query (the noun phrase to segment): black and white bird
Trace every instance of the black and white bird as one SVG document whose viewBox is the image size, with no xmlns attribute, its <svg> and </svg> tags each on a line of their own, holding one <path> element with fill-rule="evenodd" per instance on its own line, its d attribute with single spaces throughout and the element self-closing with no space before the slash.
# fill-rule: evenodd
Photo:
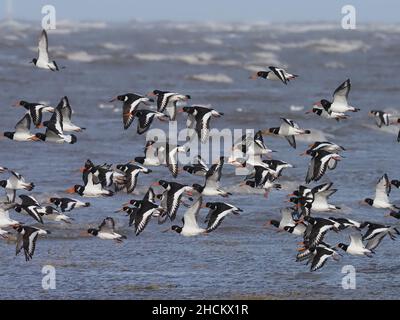
<svg viewBox="0 0 400 320">
<path fill-rule="evenodd" d="M 252 188 L 257 188 L 262 189 L 266 192 L 264 192 L 264 197 L 268 197 L 269 196 L 269 192 L 273 189 L 279 190 L 283 187 L 278 183 L 274 183 L 277 177 L 272 174 L 269 169 L 263 166 L 259 166 L 257 165 L 255 166 L 254 167 L 254 174 L 249 175 L 244 182 L 243 182 L 239 185 L 244 185 L 244 184 Z M 254 180 L 250 180 L 252 176 L 253 177 L 254 175 Z"/>
<path fill-rule="evenodd" d="M 178 163 L 178 153 L 186 153 L 190 151 L 188 144 L 182 145 L 183 146 L 177 145 L 173 145 L 166 141 L 165 146 L 165 151 L 162 156 L 161 154 L 161 159 L 165 159 L 166 163 L 167 166 L 173 177 L 176 178 L 179 172 Z"/>
<path fill-rule="evenodd" d="M 163 193 L 163 197 L 166 207 L 164 207 L 166 215 L 170 218 L 172 222 L 175 218 L 177 212 L 181 202 L 182 196 L 186 194 L 192 197 L 194 189 L 192 187 L 175 182 L 169 182 L 164 180 L 160 180 L 152 185 L 157 186 L 161 186 L 165 189 Z"/>
<path fill-rule="evenodd" d="M 11 204 L 2 203 L 0 206 L 0 228 L 6 228 L 21 225 L 19 224 L 21 223 L 16 220 L 10 218 L 10 214 L 9 211 L 10 209 L 15 207 L 15 204 Z"/>
<path fill-rule="evenodd" d="M 200 176 L 206 176 L 206 175 L 209 170 L 208 166 L 206 164 L 199 154 L 194 159 L 192 165 L 187 165 L 183 167 L 183 170 L 193 175 Z"/>
<path fill-rule="evenodd" d="M 350 79 L 347 79 L 334 91 L 333 96 L 333 100 L 334 101 L 330 102 L 324 99 L 314 104 L 318 106 L 323 106 L 329 112 L 344 113 L 349 111 L 356 112 L 360 110 L 360 109 L 353 107 L 348 104 L 348 97 L 351 87 Z"/>
<path fill-rule="evenodd" d="M 390 118 L 392 115 L 383 111 L 377 110 L 371 110 L 369 113 L 369 115 L 374 117 L 376 124 L 380 129 L 383 125 L 388 126 L 391 124 Z"/>
<path fill-rule="evenodd" d="M 214 109 L 204 106 L 194 105 L 190 107 L 185 107 L 179 110 L 179 112 L 184 112 L 188 114 L 186 125 L 188 130 L 188 137 L 192 140 L 197 134 L 197 137 L 202 143 L 206 142 L 209 136 L 210 130 L 210 121 L 212 117 L 217 118 L 223 116 L 223 112 L 219 112 Z"/>
<path fill-rule="evenodd" d="M 120 164 L 116 166 L 117 169 L 124 173 L 125 177 L 124 183 L 122 185 L 123 188 L 125 188 L 128 194 L 133 192 L 135 189 L 137 184 L 137 180 L 140 173 L 148 174 L 152 172 L 153 171 L 149 169 L 142 166 L 137 165 L 129 163 L 125 163 L 127 164 Z"/>
<path fill-rule="evenodd" d="M 278 222 L 278 220 L 271 219 L 273 220 L 269 220 L 263 225 L 266 226 L 271 225 L 278 229 L 278 231 L 286 231 L 295 235 L 299 235 L 300 236 L 304 235 L 304 233 L 306 229 L 306 227 L 304 223 L 296 223 L 294 219 L 293 220 L 293 215 L 294 209 L 290 207 L 285 208 L 281 209 L 281 218 Z"/>
<path fill-rule="evenodd" d="M 20 204 L 16 204 L 14 208 L 15 211 L 20 213 L 23 211 L 22 210 L 34 219 L 39 222 L 43 224 L 43 220 L 41 214 L 39 214 L 38 210 L 42 210 L 43 208 L 42 207 L 37 200 L 37 199 L 32 196 L 24 195 L 19 195 L 20 200 L 21 198 L 21 202 Z"/>
<path fill-rule="evenodd" d="M 254 80 L 260 77 L 266 79 L 271 80 L 280 81 L 286 85 L 291 80 L 295 79 L 298 75 L 288 73 L 287 71 L 282 68 L 272 66 L 267 67 L 271 70 L 267 71 L 264 70 L 258 71 L 252 74 L 249 78 Z"/>
<path fill-rule="evenodd" d="M 142 200 L 130 200 L 130 204 L 134 205 L 136 210 L 132 210 L 131 212 L 128 212 L 130 216 L 130 226 L 133 219 L 135 230 L 135 235 L 138 236 L 145 228 L 148 224 L 152 217 L 159 216 L 164 213 L 164 209 L 146 197 Z"/>
<path fill-rule="evenodd" d="M 338 153 L 342 151 L 343 151 L 347 150 L 343 147 L 334 143 L 326 141 L 317 141 L 309 145 L 309 149 L 305 151 L 305 152 L 300 155 L 304 155 L 309 154 L 313 151 L 317 151 L 321 150 L 326 151 L 332 153 Z"/>
<path fill-rule="evenodd" d="M 312 109 L 305 112 L 306 114 L 313 113 L 323 118 L 328 119 L 333 119 L 339 122 L 340 120 L 344 120 L 348 118 L 349 116 L 343 112 L 337 112 L 331 111 L 330 106 L 331 108 L 331 103 L 326 100 L 322 100 L 313 105 Z"/>
<path fill-rule="evenodd" d="M 292 120 L 291 119 L 281 118 L 283 122 L 280 127 L 276 127 L 263 130 L 262 133 L 266 135 L 277 135 L 286 138 L 290 145 L 294 148 L 296 148 L 296 146 L 295 135 L 308 134 L 312 133 L 311 132 L 310 130 L 302 129 L 299 126 L 299 125 Z"/>
<path fill-rule="evenodd" d="M 196 236 L 207 233 L 213 231 L 199 227 L 198 220 L 199 212 L 202 207 L 202 197 L 200 196 L 187 210 L 184 215 L 182 219 L 183 226 L 173 225 L 171 228 L 172 231 L 174 231 L 183 236 L 189 237 L 192 236 Z"/>
<path fill-rule="evenodd" d="M 387 174 L 384 174 L 378 181 L 376 185 L 375 198 L 373 199 L 369 198 L 365 198 L 363 202 L 375 208 L 382 209 L 398 210 L 400 207 L 397 206 L 391 203 L 390 202 L 389 197 L 391 190 L 391 184 Z"/>
<path fill-rule="evenodd" d="M 345 218 L 343 218 L 329 217 L 329 220 L 335 221 L 339 223 L 340 225 L 339 229 L 342 230 L 346 229 L 347 228 L 354 228 L 359 231 L 360 231 L 362 223 L 356 221 L 351 219 Z"/>
<path fill-rule="evenodd" d="M 42 103 L 32 103 L 25 101 L 21 100 L 14 104 L 15 107 L 21 106 L 25 108 L 29 114 L 33 123 L 36 127 L 37 128 L 41 127 L 42 120 L 43 116 L 43 113 L 50 112 L 50 113 L 54 112 L 54 108 L 50 106 L 46 105 Z"/>
<path fill-rule="evenodd" d="M 333 195 L 333 194 L 337 192 L 337 189 L 333 189 L 331 188 L 333 184 L 334 183 L 324 183 L 326 184 L 319 185 L 313 188 L 312 187 L 313 200 L 312 205 L 311 207 L 313 211 L 320 212 L 330 212 L 338 210 L 342 209 L 341 208 L 335 205 L 329 204 L 328 201 L 329 197 Z"/>
<path fill-rule="evenodd" d="M 32 63 L 37 67 L 43 69 L 54 71 L 59 71 L 59 67 L 55 61 L 51 61 L 49 57 L 48 46 L 48 38 L 46 30 L 42 30 L 39 40 L 38 45 L 38 56 L 37 58 L 33 58 L 31 62 Z"/>
<path fill-rule="evenodd" d="M 74 219 L 60 212 L 55 208 L 51 206 L 47 206 L 40 208 L 36 209 L 37 213 L 41 216 L 43 220 L 47 220 L 55 222 L 61 222 L 65 223 L 70 224 L 73 219 L 74 221 Z"/>
<path fill-rule="evenodd" d="M 40 141 L 40 140 L 36 135 L 31 133 L 30 131 L 31 125 L 31 117 L 27 112 L 20 121 L 15 125 L 15 131 L 13 132 L 4 132 L 3 135 L 9 139 L 16 141 Z"/>
<path fill-rule="evenodd" d="M 190 99 L 191 99 L 190 95 L 185 95 L 183 94 L 166 91 L 157 90 L 153 90 L 152 92 L 147 95 L 157 97 L 157 110 L 158 112 L 162 112 L 166 111 L 169 117 L 170 121 L 176 121 L 177 103 L 182 101 L 186 102 Z"/>
<path fill-rule="evenodd" d="M 235 215 L 239 215 L 239 213 L 243 211 L 243 210 L 237 207 L 227 203 L 223 202 L 207 202 L 204 207 L 210 208 L 209 212 L 206 217 L 205 221 L 207 224 L 207 232 L 210 232 L 216 229 L 222 222 L 227 215 L 231 213 Z"/>
<path fill-rule="evenodd" d="M 328 219 L 317 217 L 306 216 L 306 217 L 300 219 L 295 223 L 300 223 L 304 221 L 308 223 L 304 235 L 304 240 L 303 245 L 304 243 L 305 248 L 313 248 L 322 242 L 326 234 L 329 230 L 338 231 L 340 230 L 340 223 Z"/>
<path fill-rule="evenodd" d="M 399 231 L 396 227 L 373 223 L 366 221 L 361 226 L 362 229 L 366 227 L 368 228 L 366 232 L 362 238 L 363 241 L 367 241 L 366 248 L 370 250 L 374 250 L 388 234 L 391 240 L 395 240 L 397 235 L 400 235 Z"/>
<path fill-rule="evenodd" d="M 14 226 L 14 228 L 18 233 L 16 244 L 16 255 L 18 255 L 23 248 L 24 252 L 26 261 L 28 261 L 33 258 L 36 246 L 36 242 L 40 234 L 41 235 L 46 235 L 51 233 L 50 231 L 37 228 L 29 226 Z"/>
<path fill-rule="evenodd" d="M 62 116 L 62 121 L 63 131 L 68 132 L 80 132 L 86 129 L 87 128 L 76 126 L 76 125 L 72 123 L 72 109 L 67 96 L 63 96 L 65 97 L 62 97 L 57 107 L 61 112 Z"/>
<path fill-rule="evenodd" d="M 113 102 L 116 100 L 123 102 L 122 112 L 124 129 L 128 129 L 132 123 L 135 117 L 136 112 L 138 108 L 141 103 L 148 105 L 152 102 L 154 102 L 154 100 L 144 96 L 138 94 L 132 93 L 128 93 L 116 96 L 109 101 Z"/>
<path fill-rule="evenodd" d="M 162 164 L 165 160 L 165 145 L 161 145 L 156 142 L 157 141 L 150 140 L 148 142 L 147 140 L 144 150 L 145 156 L 143 157 L 135 157 L 134 161 L 141 164 L 141 165 L 148 166 L 158 166 Z"/>
<path fill-rule="evenodd" d="M 108 196 L 112 196 L 115 194 L 110 190 L 104 189 L 99 179 L 94 176 L 92 172 L 89 172 L 87 176 L 87 180 L 84 186 L 80 185 L 76 185 L 66 190 L 67 193 L 76 193 L 84 197 L 95 197 Z"/>
<path fill-rule="evenodd" d="M 168 117 L 164 114 L 160 112 L 153 111 L 151 110 L 142 109 L 137 111 L 136 110 L 135 116 L 138 118 L 137 131 L 138 134 L 143 134 L 149 130 L 152 123 L 155 118 L 161 121 L 167 121 Z"/>
<path fill-rule="evenodd" d="M 362 241 L 362 235 L 359 233 L 356 234 L 354 234 L 350 235 L 350 244 L 348 244 L 340 243 L 336 246 L 341 249 L 347 253 L 351 255 L 362 256 L 372 257 L 372 255 L 374 252 L 373 250 L 367 249 L 364 245 Z"/>
<path fill-rule="evenodd" d="M 36 133 L 36 137 L 43 141 L 47 142 L 58 143 L 66 143 L 73 144 L 77 142 L 77 137 L 73 134 L 64 134 L 62 109 L 61 110 L 60 104 L 54 111 L 52 116 L 49 121 L 42 122 L 46 129 L 45 134 L 41 133 Z"/>
<path fill-rule="evenodd" d="M 326 172 L 326 170 L 328 167 L 333 170 L 337 166 L 337 161 L 339 161 L 343 158 L 339 154 L 335 153 L 331 153 L 323 150 L 313 151 L 309 153 L 312 157 L 309 164 L 307 174 L 305 179 L 306 183 L 310 183 L 312 181 L 319 181 Z"/>
<path fill-rule="evenodd" d="M 89 207 L 91 203 L 87 202 L 83 202 L 79 200 L 71 198 L 59 198 L 53 197 L 49 199 L 49 202 L 53 204 L 63 212 L 69 212 L 75 209 L 85 207 Z"/>
<path fill-rule="evenodd" d="M 330 257 L 337 261 L 339 258 L 339 254 L 333 249 L 329 248 L 325 246 L 318 246 L 312 249 L 313 253 L 308 263 L 311 262 L 310 271 L 313 272 L 323 267 L 327 261 Z"/>
<path fill-rule="evenodd" d="M 119 243 L 126 239 L 126 236 L 115 232 L 115 222 L 113 218 L 111 217 L 106 217 L 103 221 L 98 228 L 90 228 L 86 231 L 90 234 L 103 240 L 113 240 Z"/>
<path fill-rule="evenodd" d="M 219 184 L 222 174 L 222 170 L 224 163 L 224 158 L 225 157 L 221 156 L 218 161 L 210 167 L 206 174 L 205 178 L 205 182 L 203 186 L 197 184 L 193 184 L 193 188 L 199 193 L 204 196 L 218 196 L 226 197 L 232 194 L 222 189 Z"/>
<path fill-rule="evenodd" d="M 14 171 L 10 170 L 11 176 L 6 180 L 1 180 L 0 183 L 0 187 L 1 187 L 5 188 L 8 201 L 8 202 L 12 203 L 15 202 L 16 192 L 16 190 L 22 190 L 31 191 L 33 190 L 35 186 L 33 182 L 28 183 L 22 175 Z"/>
</svg>

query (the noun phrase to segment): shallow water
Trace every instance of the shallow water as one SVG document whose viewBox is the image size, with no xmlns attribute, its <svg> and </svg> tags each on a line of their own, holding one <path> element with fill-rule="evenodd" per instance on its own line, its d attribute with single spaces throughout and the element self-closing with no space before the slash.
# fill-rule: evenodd
<svg viewBox="0 0 400 320">
<path fill-rule="evenodd" d="M 16 100 L 43 101 L 55 104 L 66 94 L 75 110 L 73 121 L 88 129 L 78 135 L 78 143 L 71 145 L 56 145 L 41 143 L 18 143 L 5 139 L 0 140 L 0 165 L 15 169 L 37 185 L 32 194 L 41 200 L 63 193 L 66 188 L 81 182 L 79 168 L 88 157 L 96 163 L 123 163 L 141 154 L 146 137 L 136 135 L 135 122 L 127 132 L 122 129 L 120 105 L 107 106 L 111 97 L 126 92 L 146 93 L 156 88 L 191 94 L 193 103 L 210 104 L 226 115 L 212 122 L 214 128 L 248 128 L 261 129 L 280 125 L 280 116 L 295 119 L 302 127 L 314 130 L 348 149 L 336 170 L 328 172 L 321 182 L 332 181 L 339 190 L 330 201 L 342 207 L 343 215 L 359 220 L 394 223 L 382 216 L 387 212 L 358 205 L 361 199 L 373 195 L 375 182 L 385 172 L 393 179 L 399 179 L 397 129 L 379 130 L 367 113 L 371 108 L 399 112 L 400 84 L 398 76 L 400 26 L 361 26 L 356 31 L 343 30 L 335 25 L 260 25 L 141 23 L 118 25 L 63 24 L 49 34 L 51 52 L 60 65 L 66 65 L 66 69 L 56 73 L 33 69 L 28 62 L 35 56 L 35 43 L 39 33 L 39 25 L 25 23 L 0 27 L 1 130 L 11 131 L 24 112 L 10 106 Z M 330 261 L 319 272 L 309 273 L 307 266 L 295 262 L 297 237 L 263 228 L 265 220 L 279 217 L 279 209 L 285 206 L 285 196 L 298 184 L 303 182 L 309 158 L 298 156 L 310 143 L 299 139 L 296 151 L 283 139 L 267 137 L 264 142 L 276 152 L 273 156 L 297 166 L 284 172 L 282 191 L 273 192 L 268 199 L 238 186 L 243 177 L 235 176 L 233 167 L 225 166 L 221 185 L 235 194 L 227 201 L 245 210 L 240 216 L 228 216 L 218 230 L 204 237 L 185 238 L 173 233 L 160 233 L 165 227 L 153 221 L 139 237 L 135 237 L 125 216 L 112 212 L 132 197 L 122 193 L 108 199 L 89 199 L 92 207 L 73 211 L 74 224 L 66 226 L 45 224 L 52 234 L 44 239 L 39 239 L 34 259 L 27 264 L 22 256 L 14 257 L 14 243 L 1 242 L 0 297 L 4 299 L 71 299 L 234 298 L 289 299 L 397 298 L 400 280 L 398 274 L 399 243 L 385 239 L 373 259 L 345 256 L 338 262 Z M 349 120 L 338 123 L 303 114 L 317 99 L 330 98 L 334 89 L 349 76 L 352 82 L 350 102 L 362 111 L 352 114 Z M 105 216 L 115 217 L 120 232 L 129 236 L 122 245 L 83 236 L 88 226 L 97 226 Z M 301 77 L 286 86 L 277 82 L 247 80 L 251 70 L 273 64 L 283 65 Z M 137 191 L 141 197 L 151 183 L 161 178 L 172 179 L 166 168 L 158 167 L 151 174 L 140 176 Z M 357 290 L 342 290 L 342 266 L 352 264 L 357 270 Z M 43 265 L 53 265 L 56 269 L 56 290 L 42 290 Z M 327 234 L 329 243 L 348 242 L 348 231 L 337 235 Z M 183 173 L 176 180 L 190 183 L 203 181 Z M 11 217 L 29 223 L 33 222 L 16 212 Z M 400 199 L 400 191 L 392 191 L 392 200 Z M 180 128 L 186 122 L 180 114 L 178 121 Z M 292 106 L 304 106 L 304 110 L 294 111 Z M 182 206 L 176 224 L 185 211 Z M 162 129 L 166 124 L 155 124 Z"/>
</svg>

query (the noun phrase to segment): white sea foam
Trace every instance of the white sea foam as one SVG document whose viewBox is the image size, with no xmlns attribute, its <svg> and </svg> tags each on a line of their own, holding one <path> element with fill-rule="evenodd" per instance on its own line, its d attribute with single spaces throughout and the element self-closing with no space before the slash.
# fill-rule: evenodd
<svg viewBox="0 0 400 320">
<path fill-rule="evenodd" d="M 345 64 L 341 62 L 335 61 L 332 61 L 324 63 L 324 66 L 327 68 L 336 69 L 340 69 L 345 68 Z"/>
<path fill-rule="evenodd" d="M 329 53 L 347 53 L 355 51 L 367 51 L 370 47 L 361 40 L 340 40 L 325 38 L 320 38 L 322 39 L 304 41 L 300 42 L 282 43 L 279 45 L 283 48 L 290 48 L 294 49 L 301 48 L 309 48 L 313 50 L 318 52 Z"/>
<path fill-rule="evenodd" d="M 233 79 L 226 75 L 220 73 L 216 74 L 202 73 L 204 74 L 199 74 L 188 76 L 187 79 L 192 80 L 203 81 L 207 82 L 226 83 L 232 83 L 233 81 Z"/>
<path fill-rule="evenodd" d="M 88 52 L 84 51 L 78 51 L 74 52 L 70 52 L 66 53 L 67 52 L 62 53 L 58 53 L 58 56 L 72 61 L 85 62 L 89 63 L 95 61 L 111 59 L 112 57 L 109 55 L 97 55 L 89 54 Z"/>
<path fill-rule="evenodd" d="M 127 48 L 127 46 L 123 44 L 118 44 L 110 42 L 103 42 L 105 43 L 100 43 L 99 46 L 105 49 L 116 51 L 118 51 L 123 50 Z"/>
<path fill-rule="evenodd" d="M 220 39 L 216 38 L 206 37 L 207 38 L 203 38 L 202 41 L 208 44 L 214 45 L 218 46 L 223 45 L 223 41 Z"/>
</svg>

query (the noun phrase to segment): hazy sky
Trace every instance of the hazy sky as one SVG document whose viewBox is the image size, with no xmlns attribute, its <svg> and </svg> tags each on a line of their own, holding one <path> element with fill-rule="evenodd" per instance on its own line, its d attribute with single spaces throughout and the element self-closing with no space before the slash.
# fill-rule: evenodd
<svg viewBox="0 0 400 320">
<path fill-rule="evenodd" d="M 206 0 L 93 0 L 0 0 L 0 17 L 6 17 L 7 2 L 12 2 L 12 17 L 30 20 L 41 20 L 41 9 L 43 5 L 50 4 L 55 6 L 57 19 L 111 21 L 126 21 L 132 19 L 144 20 L 201 21 L 276 21 L 280 22 L 295 21 L 340 21 L 342 17 L 341 10 L 342 6 L 348 4 L 355 6 L 357 15 L 357 23 L 370 22 L 382 22 L 393 23 L 400 22 L 400 0 L 351 0 L 347 1 L 329 0 Z"/>
</svg>

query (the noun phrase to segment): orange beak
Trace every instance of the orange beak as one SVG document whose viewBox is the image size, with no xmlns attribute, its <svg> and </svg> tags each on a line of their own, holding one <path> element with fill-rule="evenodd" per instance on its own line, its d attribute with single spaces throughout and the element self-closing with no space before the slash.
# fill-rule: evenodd
<svg viewBox="0 0 400 320">
<path fill-rule="evenodd" d="M 81 167 L 79 170 L 79 172 L 83 173 L 86 172 L 86 168 L 85 167 Z"/>
<path fill-rule="evenodd" d="M 109 102 L 115 102 L 113 101 L 117 100 L 117 96 L 113 97 Z"/>
<path fill-rule="evenodd" d="M 45 126 L 41 123 L 37 125 L 36 128 L 42 128 Z"/>
<path fill-rule="evenodd" d="M 304 156 L 308 153 L 305 153 L 308 151 L 304 151 L 304 152 L 298 155 L 303 156 Z"/>
<path fill-rule="evenodd" d="M 156 182 L 152 183 L 152 186 L 160 186 L 160 183 L 159 182 Z"/>
<path fill-rule="evenodd" d="M 64 191 L 67 193 L 70 193 L 71 194 L 75 193 L 75 189 L 76 188 L 72 187 Z"/>
<path fill-rule="evenodd" d="M 183 110 L 183 108 L 179 109 L 176 111 L 179 113 L 185 112 Z"/>
<path fill-rule="evenodd" d="M 20 101 L 18 101 L 13 104 L 11 105 L 14 107 L 19 107 L 20 105 Z"/>
</svg>

